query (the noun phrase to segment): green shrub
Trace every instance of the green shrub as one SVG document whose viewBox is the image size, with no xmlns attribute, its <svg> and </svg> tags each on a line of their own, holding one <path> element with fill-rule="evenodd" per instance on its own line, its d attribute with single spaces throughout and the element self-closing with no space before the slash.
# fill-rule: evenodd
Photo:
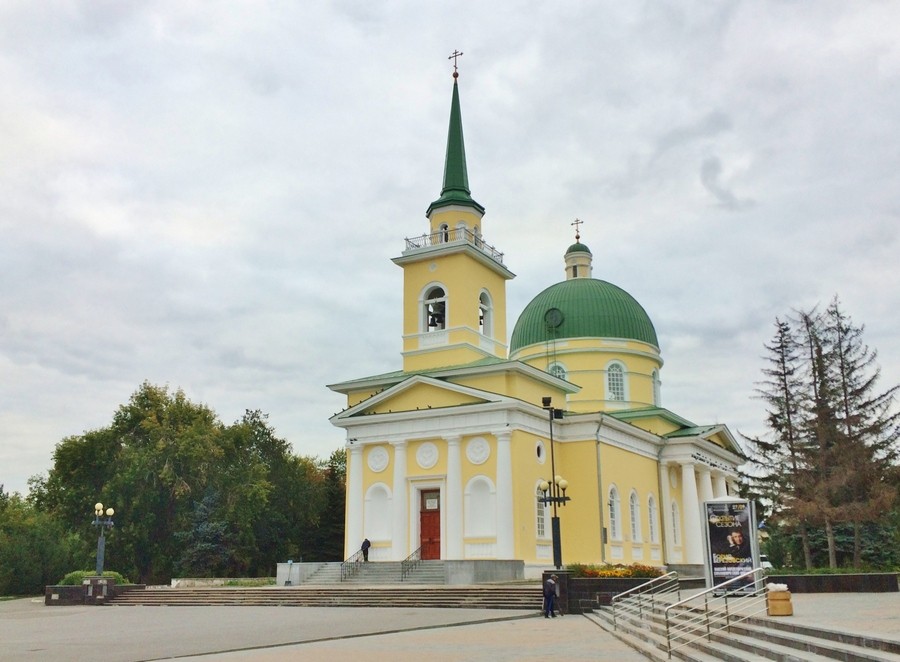
<svg viewBox="0 0 900 662">
<path fill-rule="evenodd" d="M 59 583 L 59 585 L 81 585 L 86 577 L 93 577 L 97 575 L 94 571 L 86 570 L 80 570 L 67 573 Z M 117 571 L 103 571 L 103 577 L 115 578 L 117 584 L 126 584 L 131 583 Z"/>
</svg>

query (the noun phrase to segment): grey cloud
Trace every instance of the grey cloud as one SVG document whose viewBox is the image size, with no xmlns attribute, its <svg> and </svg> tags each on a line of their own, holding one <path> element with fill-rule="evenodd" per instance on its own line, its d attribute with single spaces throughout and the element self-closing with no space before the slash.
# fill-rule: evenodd
<svg viewBox="0 0 900 662">
<path fill-rule="evenodd" d="M 754 204 L 752 200 L 741 200 L 731 191 L 724 187 L 721 182 L 722 164 L 718 157 L 712 156 L 706 158 L 701 165 L 700 178 L 703 185 L 717 200 L 720 206 L 732 211 L 737 211 L 746 209 Z"/>
</svg>

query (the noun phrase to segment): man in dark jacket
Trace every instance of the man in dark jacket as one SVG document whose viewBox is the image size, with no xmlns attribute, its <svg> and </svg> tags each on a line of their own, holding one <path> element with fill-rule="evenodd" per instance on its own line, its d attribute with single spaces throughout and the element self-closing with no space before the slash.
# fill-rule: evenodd
<svg viewBox="0 0 900 662">
<path fill-rule="evenodd" d="M 557 575 L 553 574 L 544 582 L 543 594 L 544 596 L 544 618 L 555 617 L 554 609 L 557 587 Z"/>
<path fill-rule="evenodd" d="M 366 538 L 362 543 L 361 550 L 363 554 L 363 558 L 364 562 L 368 562 L 368 557 L 369 549 L 371 545 L 370 541 Z"/>
</svg>

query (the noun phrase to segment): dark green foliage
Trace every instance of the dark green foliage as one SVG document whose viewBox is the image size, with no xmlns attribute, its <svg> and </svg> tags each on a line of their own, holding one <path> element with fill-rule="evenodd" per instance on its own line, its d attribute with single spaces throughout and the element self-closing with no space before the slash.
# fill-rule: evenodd
<svg viewBox="0 0 900 662">
<path fill-rule="evenodd" d="M 836 555 L 836 568 L 863 570 L 893 570 L 900 567 L 900 550 L 895 543 L 897 533 L 896 526 L 890 523 L 889 518 L 884 521 L 865 524 L 861 528 L 860 534 L 863 563 L 854 563 L 855 536 L 853 524 L 839 524 L 834 526 L 834 532 Z M 786 567 L 803 568 L 800 537 L 784 526 L 779 544 L 783 549 L 783 556 L 778 554 L 769 547 L 769 557 L 775 567 Z M 822 528 L 811 528 L 808 532 L 813 553 L 812 560 L 812 568 L 829 567 L 829 558 L 826 531 Z"/>
<path fill-rule="evenodd" d="M 64 526 L 50 515 L 40 511 L 17 494 L 7 495 L 0 489 L 0 587 L 0 595 L 42 595 L 45 585 L 52 584 L 70 568 L 86 565 L 89 559 L 89 547 L 79 534 L 67 531 Z"/>
<path fill-rule="evenodd" d="M 116 509 L 115 526 L 107 534 L 105 565 L 118 568 L 141 583 L 168 583 L 174 576 L 274 576 L 276 563 L 291 558 L 340 560 L 343 542 L 343 474 L 316 460 L 292 454 L 289 444 L 276 436 L 262 412 L 250 411 L 229 427 L 220 422 L 210 407 L 190 402 L 183 392 L 145 383 L 114 414 L 111 426 L 62 440 L 54 452 L 54 464 L 46 478 L 33 478 L 28 502 L 63 531 L 97 539 L 89 524 L 94 502 L 100 501 Z M 67 564 L 65 568 L 89 566 L 93 553 L 88 542 L 86 560 Z M 340 508 L 339 525 L 333 510 Z"/>
<path fill-rule="evenodd" d="M 220 514 L 219 500 L 216 493 L 210 491 L 200 502 L 196 502 L 190 530 L 176 532 L 175 536 L 182 549 L 182 554 L 175 567 L 180 577 L 212 577 L 226 575 L 233 552 L 227 542 L 228 526 L 226 521 L 217 518 Z"/>
</svg>

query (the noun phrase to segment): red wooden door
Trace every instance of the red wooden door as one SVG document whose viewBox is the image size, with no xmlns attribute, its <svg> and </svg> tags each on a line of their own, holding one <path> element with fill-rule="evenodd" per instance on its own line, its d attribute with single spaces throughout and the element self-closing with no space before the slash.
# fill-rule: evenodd
<svg viewBox="0 0 900 662">
<path fill-rule="evenodd" d="M 435 560 L 440 559 L 440 491 L 422 491 L 421 496 L 420 521 L 420 534 L 421 556 L 422 560 Z"/>
</svg>

